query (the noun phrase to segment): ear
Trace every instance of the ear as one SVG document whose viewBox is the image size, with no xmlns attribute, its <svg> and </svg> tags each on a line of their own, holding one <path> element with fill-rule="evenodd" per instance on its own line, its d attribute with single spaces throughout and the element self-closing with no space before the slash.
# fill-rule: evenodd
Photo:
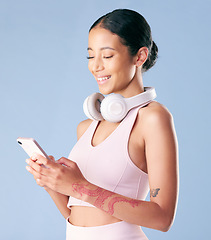
<svg viewBox="0 0 211 240">
<path fill-rule="evenodd" d="M 143 47 L 141 48 L 140 48 L 136 56 L 136 65 L 137 67 L 141 67 L 145 62 L 147 60 L 148 54 L 148 49 L 147 47 Z"/>
</svg>

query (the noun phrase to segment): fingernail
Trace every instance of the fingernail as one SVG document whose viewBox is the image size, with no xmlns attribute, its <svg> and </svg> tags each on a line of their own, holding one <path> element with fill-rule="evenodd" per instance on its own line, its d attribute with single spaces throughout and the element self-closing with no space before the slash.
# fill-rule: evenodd
<svg viewBox="0 0 211 240">
<path fill-rule="evenodd" d="M 26 159 L 26 163 L 29 164 L 29 159 Z"/>
<path fill-rule="evenodd" d="M 37 158 L 35 154 L 34 153 L 31 157 L 32 160 L 37 160 Z"/>
<path fill-rule="evenodd" d="M 26 166 L 26 170 L 29 171 L 30 169 L 30 167 L 28 166 Z"/>
</svg>

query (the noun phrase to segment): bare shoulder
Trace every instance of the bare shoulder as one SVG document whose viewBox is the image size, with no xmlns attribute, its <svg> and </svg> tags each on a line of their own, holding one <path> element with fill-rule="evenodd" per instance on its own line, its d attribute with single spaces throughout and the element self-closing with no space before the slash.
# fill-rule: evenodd
<svg viewBox="0 0 211 240">
<path fill-rule="evenodd" d="M 150 129 L 148 129 L 152 127 L 161 128 L 161 127 L 164 128 L 170 127 L 171 123 L 172 125 L 173 118 L 172 114 L 170 112 L 167 108 L 167 107 L 160 103 L 155 101 L 153 101 L 145 107 L 140 109 L 138 115 L 138 123 L 144 131 L 149 132 Z"/>
<path fill-rule="evenodd" d="M 164 119 L 168 119 L 172 117 L 172 115 L 168 109 L 167 108 L 167 107 L 160 103 L 155 101 L 153 101 L 145 107 L 140 109 L 139 112 L 139 116 L 141 113 L 143 121 L 145 119 L 150 120 L 150 119 L 154 120 L 160 118 Z"/>
<path fill-rule="evenodd" d="M 88 128 L 92 122 L 92 120 L 91 119 L 87 119 L 83 121 L 78 124 L 77 129 L 77 138 L 79 139 L 85 132 Z"/>
</svg>

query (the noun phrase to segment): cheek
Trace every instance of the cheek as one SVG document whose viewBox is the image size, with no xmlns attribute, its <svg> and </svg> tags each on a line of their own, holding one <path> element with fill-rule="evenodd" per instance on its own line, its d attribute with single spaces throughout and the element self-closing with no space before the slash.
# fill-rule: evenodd
<svg viewBox="0 0 211 240">
<path fill-rule="evenodd" d="M 136 67 L 130 63 L 121 63 L 123 64 L 118 64 L 120 65 L 116 68 L 116 72 L 120 74 L 122 78 L 127 79 L 129 82 L 134 76 L 136 71 Z"/>
<path fill-rule="evenodd" d="M 88 64 L 88 68 L 91 73 L 92 73 L 92 69 L 91 71 L 92 67 L 91 69 L 91 64 L 89 60 Z"/>
<path fill-rule="evenodd" d="M 134 65 L 132 59 L 131 60 L 125 63 L 124 65 L 125 73 L 130 79 L 130 80 L 135 76 L 136 70 L 136 65 Z"/>
</svg>

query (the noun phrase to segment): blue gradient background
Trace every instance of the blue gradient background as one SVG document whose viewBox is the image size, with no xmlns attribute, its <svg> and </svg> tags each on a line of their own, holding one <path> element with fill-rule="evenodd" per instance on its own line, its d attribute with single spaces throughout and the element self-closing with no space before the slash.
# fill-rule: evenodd
<svg viewBox="0 0 211 240">
<path fill-rule="evenodd" d="M 211 239 L 210 228 L 210 175 L 211 161 L 209 153 L 210 145 L 210 101 L 209 97 L 211 76 L 210 72 L 211 36 L 210 28 L 211 16 L 211 1 L 207 0 L 197 1 L 192 0 L 184 1 L 128 0 L 106 1 L 92 0 L 88 1 L 18 0 L 0 0 L 0 115 L 0 150 L 1 154 L 0 175 L 0 240 L 7 240 L 19 239 L 24 240 L 65 239 L 65 221 L 46 192 L 36 184 L 33 178 L 25 169 L 27 154 L 16 144 L 16 138 L 20 136 L 27 137 L 34 137 L 48 154 L 52 154 L 57 158 L 63 156 L 67 157 L 76 140 L 76 125 L 85 118 L 82 107 L 85 97 L 98 89 L 97 85 L 87 68 L 87 45 L 88 29 L 97 18 L 111 10 L 118 8 L 128 8 L 133 9 L 141 13 L 151 25 L 153 37 L 159 48 L 159 59 L 154 68 L 144 74 L 144 86 L 155 86 L 158 95 L 157 100 L 166 106 L 173 115 L 179 143 L 180 169 L 180 189 L 179 202 L 175 222 L 171 229 L 166 234 L 155 230 L 144 228 L 146 235 L 151 239 L 169 239 L 173 240 L 184 239 Z"/>
</svg>

